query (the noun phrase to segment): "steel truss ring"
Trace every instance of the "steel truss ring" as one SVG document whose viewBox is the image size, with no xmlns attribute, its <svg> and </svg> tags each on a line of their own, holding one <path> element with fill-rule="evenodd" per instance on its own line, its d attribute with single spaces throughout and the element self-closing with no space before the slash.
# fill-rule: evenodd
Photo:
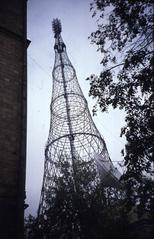
<svg viewBox="0 0 154 239">
<path fill-rule="evenodd" d="M 66 82 L 69 82 L 75 78 L 76 74 L 75 70 L 71 64 L 67 64 L 65 63 L 63 64 L 63 68 L 65 71 L 65 66 L 66 66 L 70 67 L 69 72 L 71 68 L 72 72 L 71 75 L 72 73 L 72 75 L 69 80 L 68 78 Z M 57 82 L 61 83 L 64 81 L 62 80 L 58 80 L 56 76 L 55 77 L 55 72 L 58 67 L 62 68 L 61 67 L 61 64 L 60 64 L 56 66 L 55 65 L 53 72 L 52 73 L 53 79 Z"/>
<path fill-rule="evenodd" d="M 71 96 L 76 96 L 83 100 L 82 104 L 80 105 L 83 105 L 81 112 L 80 110 L 79 113 L 71 116 L 71 119 L 77 118 L 79 116 L 83 114 L 86 110 L 87 106 L 87 102 L 85 98 L 80 94 L 71 92 L 72 93 L 68 93 L 66 94 L 70 96 L 71 99 Z M 64 119 L 67 117 L 65 116 L 61 116 L 54 112 L 53 107 L 54 104 L 57 99 L 58 101 L 61 97 L 65 97 L 65 94 L 62 94 L 52 100 L 50 106 L 51 114 L 55 116 L 55 117 L 60 119 Z"/>
<path fill-rule="evenodd" d="M 72 135 L 70 134 L 66 134 L 64 135 L 63 135 L 59 137 L 56 139 L 55 139 L 48 144 L 46 146 L 45 152 L 45 156 L 47 156 L 47 152 L 49 147 L 50 146 L 54 143 L 62 138 L 68 137 L 72 137 Z M 95 134 L 87 133 L 81 133 L 77 132 L 79 133 L 73 133 L 74 138 L 76 135 L 87 135 L 95 137 L 102 141 L 105 148 L 106 148 L 106 146 L 104 142 L 103 138 Z"/>
</svg>

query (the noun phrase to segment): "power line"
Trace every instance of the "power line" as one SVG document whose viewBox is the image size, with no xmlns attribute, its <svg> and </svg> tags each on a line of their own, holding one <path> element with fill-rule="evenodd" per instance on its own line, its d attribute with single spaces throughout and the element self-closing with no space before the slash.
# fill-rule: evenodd
<svg viewBox="0 0 154 239">
<path fill-rule="evenodd" d="M 39 62 L 38 64 L 38 61 L 35 59 L 29 54 L 28 53 L 28 57 L 32 60 L 34 64 L 46 74 L 50 77 L 51 77 L 51 76 L 47 70 L 43 67 L 42 66 Z"/>
</svg>

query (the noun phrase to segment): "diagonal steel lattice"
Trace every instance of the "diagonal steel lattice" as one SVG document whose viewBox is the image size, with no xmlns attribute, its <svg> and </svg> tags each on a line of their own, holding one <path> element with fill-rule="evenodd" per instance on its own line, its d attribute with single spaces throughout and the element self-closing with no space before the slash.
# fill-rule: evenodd
<svg viewBox="0 0 154 239">
<path fill-rule="evenodd" d="M 80 158 L 85 162 L 94 161 L 105 185 L 112 185 L 116 183 L 119 177 L 118 170 L 117 173 L 110 159 L 105 142 L 95 125 L 89 112 L 88 105 L 78 82 L 75 70 L 67 56 L 66 47 L 61 36 L 61 24 L 59 19 L 53 19 L 53 31 L 55 35 L 55 43 L 54 47 L 55 53 L 55 61 L 52 74 L 53 82 L 51 106 L 50 105 L 51 115 L 51 119 L 48 139 L 45 150 L 45 159 L 43 183 L 38 213 L 41 214 L 47 209 L 46 199 L 49 191 L 54 187 L 54 179 L 59 173 L 55 166 L 56 162 L 63 156 L 72 163 L 72 167 L 74 168 L 76 158 Z"/>
</svg>

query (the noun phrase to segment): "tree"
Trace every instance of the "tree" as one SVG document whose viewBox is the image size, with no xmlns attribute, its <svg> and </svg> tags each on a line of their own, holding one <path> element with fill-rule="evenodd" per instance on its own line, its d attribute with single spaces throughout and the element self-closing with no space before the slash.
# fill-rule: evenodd
<svg viewBox="0 0 154 239">
<path fill-rule="evenodd" d="M 98 208 L 101 212 L 102 205 L 102 201 L 100 199 L 100 192 L 96 192 L 98 185 L 98 180 L 97 173 L 92 162 L 84 162 L 76 157 L 75 162 L 75 168 L 73 168 L 71 163 L 66 156 L 59 157 L 59 161 L 56 165 L 57 176 L 55 176 L 54 192 L 53 194 L 53 189 L 49 191 L 48 200 L 47 204 L 49 205 L 45 215 L 41 215 L 41 221 L 39 223 L 42 229 L 45 233 L 48 238 L 52 237 L 56 239 L 63 238 L 89 238 L 90 233 L 96 234 L 96 230 L 95 226 L 97 222 L 96 214 L 99 218 L 99 213 Z M 94 200 L 94 191 L 95 195 L 96 203 Z M 95 236 L 93 235 L 93 239 Z"/>
<path fill-rule="evenodd" d="M 139 1 L 123 0 L 116 1 L 112 0 L 94 0 L 91 6 L 92 16 L 97 18 L 97 30 L 91 34 L 90 38 L 92 43 L 97 45 L 98 49 L 103 55 L 101 63 L 105 69 L 98 76 L 92 75 L 86 79 L 90 81 L 90 88 L 89 95 L 94 97 L 97 101 L 92 112 L 95 114 L 98 108 L 103 112 L 107 111 L 110 106 L 124 110 L 126 114 L 125 120 L 126 124 L 121 130 L 121 136 L 125 135 L 127 142 L 124 149 L 122 149 L 122 154 L 124 158 L 124 164 L 126 171 L 123 177 L 125 181 L 128 203 L 130 207 L 135 204 L 139 205 L 139 208 L 145 209 L 150 211 L 153 206 L 153 197 L 154 193 L 153 182 L 147 178 L 152 176 L 154 163 L 153 146 L 154 139 L 153 128 L 154 123 L 153 116 L 154 103 L 153 65 L 154 61 L 153 50 L 153 2 L 150 0 Z"/>
<path fill-rule="evenodd" d="M 116 196 L 115 189 L 111 188 L 104 188 L 98 176 L 98 175 L 95 163 L 91 161 L 85 162 L 77 157 L 75 160 L 75 167 L 74 171 L 71 163 L 66 156 L 59 158 L 59 162 L 56 165 L 56 169 L 58 173 L 55 177 L 55 181 L 54 188 L 49 188 L 49 193 L 46 199 L 47 210 L 40 215 L 39 218 L 33 219 L 35 218 L 30 217 L 26 224 L 27 234 L 26 239 L 43 239 L 45 234 L 46 239 L 54 238 L 55 239 L 68 238 L 72 239 L 76 238 L 83 239 L 101 239 L 102 235 L 112 239 L 111 236 L 116 234 L 120 237 L 119 231 L 118 231 L 125 222 L 120 223 L 121 219 L 122 209 L 120 208 L 121 196 Z M 108 228 L 112 228 L 112 230 L 108 230 Z"/>
</svg>

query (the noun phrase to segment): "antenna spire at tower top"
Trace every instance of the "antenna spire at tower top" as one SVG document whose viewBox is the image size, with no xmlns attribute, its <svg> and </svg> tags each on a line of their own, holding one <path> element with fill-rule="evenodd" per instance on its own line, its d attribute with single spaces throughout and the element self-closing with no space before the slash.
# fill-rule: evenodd
<svg viewBox="0 0 154 239">
<path fill-rule="evenodd" d="M 59 35 L 62 31 L 61 22 L 58 18 L 54 19 L 53 18 L 52 24 L 52 28 L 55 35 L 55 36 Z"/>
</svg>

